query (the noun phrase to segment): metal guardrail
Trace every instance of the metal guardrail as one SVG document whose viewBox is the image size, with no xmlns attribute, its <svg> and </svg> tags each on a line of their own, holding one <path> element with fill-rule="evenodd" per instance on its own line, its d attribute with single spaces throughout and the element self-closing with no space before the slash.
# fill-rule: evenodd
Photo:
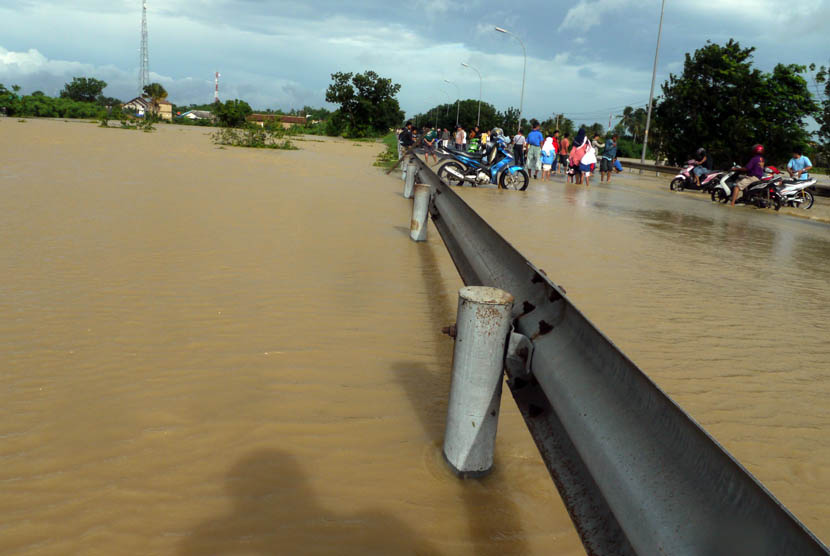
<svg viewBox="0 0 830 556">
<path fill-rule="evenodd" d="M 508 375 L 507 382 L 542 457 L 558 489 L 588 554 L 639 555 L 829 555 L 830 551 L 759 482 L 660 389 L 571 303 L 564 291 L 509 244 L 416 156 L 418 181 L 434 188 L 429 212 L 465 285 L 495 286 L 515 296 L 513 323 L 515 330 L 533 340 L 531 376 Z"/>
</svg>

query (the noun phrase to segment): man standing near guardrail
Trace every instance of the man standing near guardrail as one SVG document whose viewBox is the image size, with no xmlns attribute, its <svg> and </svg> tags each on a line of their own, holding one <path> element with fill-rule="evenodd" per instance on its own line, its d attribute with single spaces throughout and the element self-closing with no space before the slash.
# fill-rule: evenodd
<svg viewBox="0 0 830 556">
<path fill-rule="evenodd" d="M 540 126 L 538 121 L 534 119 L 532 122 L 532 131 L 527 135 L 528 151 L 527 163 L 528 173 L 533 172 L 533 178 L 538 179 L 539 172 L 541 169 L 541 147 L 544 140 L 544 137 L 539 129 Z"/>
<path fill-rule="evenodd" d="M 408 121 L 398 137 L 399 142 L 404 149 L 408 148 L 412 145 L 414 141 L 412 135 L 412 122 Z"/>
</svg>

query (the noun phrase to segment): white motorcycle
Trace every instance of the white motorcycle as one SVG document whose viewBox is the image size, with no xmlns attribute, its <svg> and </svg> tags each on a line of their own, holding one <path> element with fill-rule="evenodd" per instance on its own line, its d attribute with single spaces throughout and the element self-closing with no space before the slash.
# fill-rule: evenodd
<svg viewBox="0 0 830 556">
<path fill-rule="evenodd" d="M 773 194 L 773 201 L 775 210 L 779 210 L 782 206 L 786 206 L 805 209 L 809 209 L 813 206 L 814 200 L 814 195 L 806 189 L 816 184 L 816 178 L 811 178 L 804 180 L 789 179 L 779 178 L 775 184 L 775 191 Z"/>
</svg>

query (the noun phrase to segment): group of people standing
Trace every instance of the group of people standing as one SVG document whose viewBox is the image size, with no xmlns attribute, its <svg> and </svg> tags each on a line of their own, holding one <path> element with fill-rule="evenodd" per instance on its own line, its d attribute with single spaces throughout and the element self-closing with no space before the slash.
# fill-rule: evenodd
<svg viewBox="0 0 830 556">
<path fill-rule="evenodd" d="M 622 167 L 617 158 L 617 134 L 602 142 L 599 134 L 595 134 L 592 141 L 588 139 L 586 129 L 582 126 L 572 142 L 567 132 L 561 138 L 559 129 L 544 136 L 537 120 L 531 120 L 531 132 L 525 137 L 521 130 L 509 141 L 513 147 L 514 158 L 519 165 L 523 166 L 534 179 L 548 180 L 559 171 L 571 183 L 590 185 L 590 179 L 598 164 L 602 181 L 610 182 L 612 172 L 622 172 Z M 445 127 L 441 130 L 425 127 L 419 132 L 410 121 L 398 136 L 402 147 L 408 147 L 421 138 L 427 164 L 431 155 L 437 164 L 435 149 L 440 145 L 446 148 L 451 147 L 461 151 L 476 152 L 487 144 L 490 139 L 488 131 L 481 131 L 477 125 L 468 132 L 463 126 L 457 126 L 452 132 Z"/>
<path fill-rule="evenodd" d="M 617 158 L 617 134 L 602 142 L 599 134 L 595 134 L 592 141 L 588 141 L 586 129 L 581 127 L 572 143 L 567 132 L 561 138 L 559 129 L 546 136 L 541 132 L 539 121 L 533 120 L 531 132 L 525 137 L 520 130 L 512 139 L 514 157 L 519 164 L 525 167 L 534 179 L 538 179 L 541 171 L 541 179 L 546 180 L 557 173 L 557 167 L 562 175 L 566 175 L 569 183 L 590 185 L 590 176 L 595 173 L 598 164 L 602 181 L 610 182 L 611 174 L 623 170 Z"/>
</svg>

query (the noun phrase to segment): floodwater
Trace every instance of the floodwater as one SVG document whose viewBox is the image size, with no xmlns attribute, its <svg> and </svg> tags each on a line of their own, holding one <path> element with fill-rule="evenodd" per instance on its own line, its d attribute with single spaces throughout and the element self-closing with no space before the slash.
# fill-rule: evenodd
<svg viewBox="0 0 830 556">
<path fill-rule="evenodd" d="M 0 403 L 0 554 L 582 554 L 581 545 L 509 394 L 503 400 L 494 473 L 482 480 L 458 481 L 447 471 L 440 454 L 453 344 L 439 329 L 454 321 L 457 289 L 462 285 L 434 228 L 426 245 L 409 241 L 410 203 L 401 197 L 402 182 L 370 166 L 379 145 L 308 138 L 293 152 L 215 148 L 203 129 L 161 125 L 153 134 L 58 121 L 0 119 Z M 528 193 L 464 188 L 463 197 L 538 266 L 544 268 L 584 312 L 825 542 L 830 538 L 830 412 L 828 406 L 830 227 L 753 209 L 729 209 L 617 179 L 611 187 L 532 183 Z"/>
</svg>

